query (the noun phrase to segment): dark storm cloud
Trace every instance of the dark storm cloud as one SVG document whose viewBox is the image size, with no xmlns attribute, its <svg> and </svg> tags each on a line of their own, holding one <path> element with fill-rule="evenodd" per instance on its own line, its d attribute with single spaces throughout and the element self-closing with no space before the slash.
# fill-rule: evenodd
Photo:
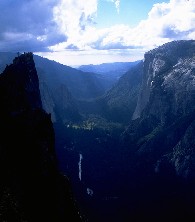
<svg viewBox="0 0 195 222">
<path fill-rule="evenodd" d="M 45 51 L 49 51 L 47 47 L 51 45 L 52 45 L 56 44 L 65 40 L 64 36 L 59 36 L 61 35 L 56 36 L 48 35 L 47 39 L 46 39 L 42 41 L 37 39 L 35 36 L 27 34 L 21 33 L 23 34 L 17 34 L 14 36 L 10 38 L 9 36 L 1 37 L 0 35 L 0 51 L 15 51 L 13 52 L 19 51 L 23 52 L 24 51 L 30 51 L 34 52 Z"/>
<path fill-rule="evenodd" d="M 80 49 L 78 47 L 73 44 L 71 44 L 67 46 L 66 49 L 68 49 L 78 51 Z"/>
<path fill-rule="evenodd" d="M 166 26 L 164 27 L 163 27 L 161 35 L 161 37 L 166 38 L 175 39 L 173 40 L 180 39 L 185 39 L 185 37 L 189 34 L 191 33 L 189 32 L 193 32 L 195 31 L 195 27 L 194 29 L 192 29 L 185 31 L 181 31 L 176 29 L 176 27 L 172 26 Z"/>
<path fill-rule="evenodd" d="M 54 21 L 53 14 L 53 8 L 60 0 L 1 0 L 0 3 L 0 40 L 0 50 L 3 51 L 46 51 L 48 46 L 51 46 L 58 43 L 66 40 L 66 38 L 63 34 L 58 34 L 58 29 L 57 25 Z"/>
</svg>

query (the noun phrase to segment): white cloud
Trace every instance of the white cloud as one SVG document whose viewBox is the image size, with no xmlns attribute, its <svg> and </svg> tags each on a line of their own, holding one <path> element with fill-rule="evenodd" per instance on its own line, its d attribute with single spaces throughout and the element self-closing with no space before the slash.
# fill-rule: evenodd
<svg viewBox="0 0 195 222">
<path fill-rule="evenodd" d="M 64 0 L 61 5 L 57 7 L 55 17 L 58 23 L 62 27 L 61 31 L 66 33 L 68 37 L 67 41 L 56 45 L 49 48 L 55 51 L 63 51 L 65 48 L 71 51 L 77 50 L 79 54 L 87 53 L 89 51 L 97 55 L 98 50 L 101 51 L 103 50 L 113 56 L 114 52 L 118 57 L 120 51 L 120 56 L 129 54 L 129 57 L 133 55 L 135 59 L 143 57 L 144 52 L 167 42 L 180 39 L 195 39 L 195 0 L 191 0 L 187 1 L 183 0 L 172 0 L 168 3 L 161 3 L 155 4 L 149 13 L 147 19 L 140 22 L 137 27 L 131 28 L 126 25 L 117 25 L 109 28 L 99 29 L 95 28 L 91 22 L 96 15 L 97 7 L 97 0 L 91 0 L 94 2 L 86 3 L 84 5 L 84 0 L 77 1 L 77 4 L 70 0 Z M 116 3 L 120 1 L 108 0 Z"/>
<path fill-rule="evenodd" d="M 119 14 L 120 10 L 120 0 L 106 0 L 106 1 L 114 3 L 118 14 Z"/>
<path fill-rule="evenodd" d="M 68 41 L 66 44 L 62 44 L 62 46 L 65 46 L 71 44 L 77 43 L 82 36 L 86 31 L 87 27 L 93 24 L 94 17 L 96 17 L 97 7 L 97 0 L 89 0 L 91 1 L 81 0 L 74 1 L 72 0 L 61 0 L 60 4 L 57 5 L 54 9 L 54 20 L 58 25 L 60 29 L 61 33 L 62 33 L 68 36 Z"/>
<path fill-rule="evenodd" d="M 7 51 L 11 50 L 24 51 L 30 50 L 35 51 L 44 51 L 49 50 L 62 52 L 67 50 L 67 52 L 77 51 L 77 55 L 90 52 L 95 53 L 104 50 L 108 55 L 108 51 L 113 56 L 114 53 L 121 56 L 128 53 L 132 56 L 131 52 L 141 55 L 145 51 L 172 40 L 185 39 L 195 39 L 195 0 L 172 0 L 168 3 L 156 3 L 148 14 L 148 18 L 140 22 L 137 27 L 131 28 L 126 25 L 118 25 L 102 29 L 97 29 L 94 23 L 97 13 L 98 0 L 41 0 L 43 1 L 35 0 L 28 1 L 24 0 L 15 0 L 11 8 L 8 0 L 1 0 L 2 13 L 0 15 L 1 24 L 0 25 L 0 44 L 1 50 Z M 119 13 L 120 0 L 105 0 L 114 3 Z"/>
<path fill-rule="evenodd" d="M 121 49 L 138 48 L 142 47 L 146 50 L 172 40 L 179 39 L 190 39 L 194 37 L 195 29 L 195 0 L 191 0 L 187 1 L 183 0 L 172 0 L 168 3 L 161 3 L 155 4 L 149 13 L 147 19 L 140 22 L 138 26 L 134 28 L 130 28 L 129 26 L 119 25 L 104 29 L 97 29 L 91 25 L 92 18 L 96 15 L 97 7 L 97 0 L 92 0 L 88 3 L 84 4 L 84 0 L 80 0 L 76 2 L 69 0 L 64 0 L 61 5 L 56 8 L 56 19 L 62 28 L 62 32 L 66 33 L 68 37 L 68 41 L 57 45 L 50 49 L 57 50 L 63 49 L 71 45 L 73 45 L 81 50 L 100 49 Z M 119 6 L 120 1 L 109 0 Z"/>
<path fill-rule="evenodd" d="M 191 39 L 195 32 L 195 0 L 184 1 L 178 0 L 172 0 L 168 3 L 155 4 L 152 9 L 149 13 L 147 19 L 140 22 L 138 26 L 132 29 L 127 26 L 123 26 L 111 28 L 109 33 L 103 41 L 103 43 L 120 42 L 125 46 L 139 46 L 147 48 L 151 48 L 169 41 L 179 39 Z"/>
<path fill-rule="evenodd" d="M 117 11 L 119 15 L 120 7 L 120 0 L 114 0 L 115 6 L 117 10 Z"/>
</svg>

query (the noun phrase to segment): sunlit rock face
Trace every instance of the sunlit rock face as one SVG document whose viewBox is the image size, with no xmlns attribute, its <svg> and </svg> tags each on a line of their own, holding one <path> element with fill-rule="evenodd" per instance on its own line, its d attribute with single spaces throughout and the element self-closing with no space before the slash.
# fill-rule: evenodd
<svg viewBox="0 0 195 222">
<path fill-rule="evenodd" d="M 177 117 L 190 112 L 194 109 L 195 75 L 195 41 L 176 41 L 164 45 L 156 49 L 152 50 L 145 54 L 144 69 L 144 74 L 141 91 L 139 97 L 136 109 L 134 113 L 133 118 L 134 119 L 141 117 L 142 111 L 145 110 L 142 114 L 146 116 L 151 115 L 158 119 L 162 125 L 173 120 Z"/>
<path fill-rule="evenodd" d="M 141 89 L 136 109 L 133 116 L 133 120 L 124 134 L 124 138 L 128 140 L 130 144 L 134 144 L 135 148 L 140 156 L 145 156 L 149 164 L 153 163 L 156 166 L 167 164 L 170 164 L 178 174 L 186 177 L 195 175 L 193 163 L 194 157 L 194 140 L 191 138 L 194 131 L 195 92 L 195 41 L 191 41 L 177 41 L 166 44 L 156 49 L 150 51 L 145 54 L 144 67 L 144 71 Z M 156 167 L 157 171 L 159 172 L 160 167 Z"/>
</svg>

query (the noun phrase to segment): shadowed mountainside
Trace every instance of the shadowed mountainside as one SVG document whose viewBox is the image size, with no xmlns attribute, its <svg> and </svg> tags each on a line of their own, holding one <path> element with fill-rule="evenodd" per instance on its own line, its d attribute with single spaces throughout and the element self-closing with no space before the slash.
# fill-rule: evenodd
<svg viewBox="0 0 195 222">
<path fill-rule="evenodd" d="M 0 118 L 0 126 L 1 130 L 0 139 L 0 176 L 1 180 L 0 191 L 0 221 L 63 221 L 70 218 L 74 221 L 81 221 L 78 210 L 73 200 L 70 185 L 68 179 L 60 174 L 57 167 L 54 144 L 55 138 L 53 127 L 51 120 L 51 116 L 42 109 L 42 105 L 40 95 L 38 78 L 32 54 L 27 53 L 15 58 L 12 64 L 6 67 L 4 72 L 0 76 L 0 99 L 1 103 Z"/>
</svg>

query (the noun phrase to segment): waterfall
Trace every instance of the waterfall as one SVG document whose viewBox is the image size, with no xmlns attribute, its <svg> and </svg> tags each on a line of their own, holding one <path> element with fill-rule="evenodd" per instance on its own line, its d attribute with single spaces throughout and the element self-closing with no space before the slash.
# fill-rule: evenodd
<svg viewBox="0 0 195 222">
<path fill-rule="evenodd" d="M 82 154 L 79 154 L 79 158 L 80 156 L 78 164 L 79 168 L 79 178 L 81 182 L 81 176 L 82 170 L 81 165 L 82 167 L 82 161 L 83 157 Z"/>
</svg>

